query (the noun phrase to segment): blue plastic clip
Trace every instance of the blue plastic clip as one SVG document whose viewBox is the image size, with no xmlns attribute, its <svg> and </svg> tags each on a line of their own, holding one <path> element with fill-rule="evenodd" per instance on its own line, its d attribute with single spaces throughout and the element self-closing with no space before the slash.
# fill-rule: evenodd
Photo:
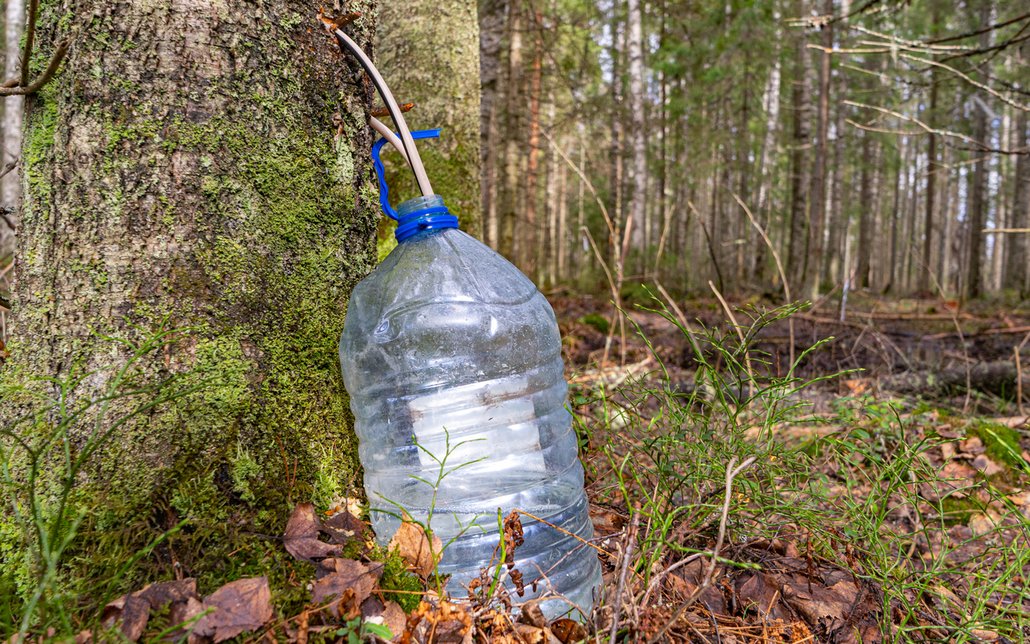
<svg viewBox="0 0 1030 644">
<path fill-rule="evenodd" d="M 380 156 L 383 146 L 389 142 L 385 139 L 381 138 L 373 145 L 371 154 L 380 189 L 380 200 L 382 208 L 385 214 L 396 221 L 399 221 L 399 215 L 389 202 L 388 187 L 385 177 L 385 169 Z M 440 134 L 440 128 L 424 130 L 411 131 L 412 138 L 416 140 L 431 138 L 438 138 Z"/>
</svg>

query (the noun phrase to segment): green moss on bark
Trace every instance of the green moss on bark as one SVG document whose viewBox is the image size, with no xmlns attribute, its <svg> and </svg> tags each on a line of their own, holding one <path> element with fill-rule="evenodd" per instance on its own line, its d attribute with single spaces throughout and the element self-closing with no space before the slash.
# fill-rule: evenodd
<svg viewBox="0 0 1030 644">
<path fill-rule="evenodd" d="M 0 387 L 39 386 L 34 378 L 97 371 L 77 388 L 73 397 L 94 397 L 107 370 L 125 363 L 129 350 L 102 337 L 132 338 L 172 327 L 185 330 L 143 364 L 139 377 L 149 382 L 178 374 L 179 386 L 199 389 L 153 409 L 118 431 L 75 481 L 74 510 L 85 516 L 62 570 L 61 587 L 90 601 L 178 574 L 199 576 L 203 592 L 242 574 L 269 574 L 277 595 L 300 598 L 297 570 L 278 542 L 255 536 L 280 534 L 293 503 L 311 499 L 323 504 L 359 488 L 355 439 L 336 355 L 349 289 L 375 265 L 376 190 L 367 162 L 369 94 L 354 80 L 301 2 L 267 2 L 212 27 L 210 51 L 156 43 L 187 34 L 162 23 L 183 19 L 158 2 L 147 16 L 127 15 L 98 1 L 62 26 L 45 11 L 40 40 L 87 29 L 92 37 L 75 38 L 67 69 L 35 102 L 29 118 L 25 150 L 27 194 L 13 363 L 0 377 Z M 5 557 L 0 564 L 0 587 L 17 584 L 24 594 L 34 571 L 32 561 Z M 25 548 L 25 527 L 0 522 L 0 553 Z M 138 65 L 187 48 L 193 55 L 178 68 Z M 55 469 L 38 481 L 48 491 L 61 484 Z M 0 402 L 0 414 L 32 403 L 12 398 Z M 364 19 L 354 28 L 365 41 L 371 27 Z M 151 552 L 145 547 L 172 530 Z"/>
</svg>

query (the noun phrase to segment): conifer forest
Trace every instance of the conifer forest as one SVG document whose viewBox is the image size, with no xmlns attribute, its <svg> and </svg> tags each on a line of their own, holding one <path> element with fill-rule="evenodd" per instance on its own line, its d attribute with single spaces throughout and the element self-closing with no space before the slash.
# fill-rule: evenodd
<svg viewBox="0 0 1030 644">
<path fill-rule="evenodd" d="M 2 8 L 0 102 L 0 642 L 319 642 L 428 644 L 1030 642 L 1030 4 L 1016 0 L 476 0 L 5 0 Z"/>
</svg>

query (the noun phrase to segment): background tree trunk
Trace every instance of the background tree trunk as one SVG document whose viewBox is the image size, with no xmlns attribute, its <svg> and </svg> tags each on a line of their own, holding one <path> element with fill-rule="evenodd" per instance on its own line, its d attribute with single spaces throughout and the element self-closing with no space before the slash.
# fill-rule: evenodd
<svg viewBox="0 0 1030 644">
<path fill-rule="evenodd" d="M 64 378 L 94 372 L 79 383 L 68 405 L 102 394 L 112 371 L 129 361 L 132 349 L 101 336 L 138 340 L 153 331 L 188 328 L 161 352 L 146 357 L 140 368 L 146 380 L 183 372 L 188 382 L 211 379 L 199 392 L 151 410 L 136 423 L 120 428 L 77 481 L 74 501 L 85 514 L 72 577 L 86 578 L 78 590 L 86 599 L 99 592 L 88 579 L 106 579 L 145 543 L 182 521 L 182 529 L 120 579 L 124 586 L 137 587 L 144 577 L 202 574 L 209 581 L 279 557 L 280 544 L 248 535 L 280 533 L 291 504 L 316 497 L 326 501 L 357 488 L 356 449 L 336 354 L 349 291 L 375 265 L 374 236 L 378 207 L 369 161 L 371 89 L 354 61 L 343 57 L 318 23 L 309 2 L 264 0 L 238 7 L 204 1 L 81 0 L 67 17 L 56 3 L 48 3 L 40 16 L 38 60 L 46 62 L 57 39 L 72 39 L 64 69 L 32 102 L 23 150 L 25 197 L 17 269 L 13 357 L 1 376 L 5 392 L 23 386 L 52 397 L 54 388 L 36 377 Z M 366 48 L 374 30 L 375 2 L 360 2 L 361 19 L 347 28 Z M 15 397 L 0 395 L 0 418 L 10 420 Z M 72 440 L 73 451 L 88 434 L 84 428 Z"/>
<path fill-rule="evenodd" d="M 479 22 L 476 3 L 463 0 L 407 0 L 403 2 L 382 2 L 379 13 L 380 25 L 377 50 L 380 70 L 400 102 L 415 102 L 416 107 L 407 121 L 413 129 L 442 128 L 440 141 L 420 146 L 420 153 L 433 182 L 434 190 L 444 198 L 452 212 L 456 213 L 464 230 L 476 236 L 481 236 L 480 135 L 481 124 L 480 95 Z M 396 166 L 405 174 L 411 173 L 399 162 Z"/>
<path fill-rule="evenodd" d="M 1016 109 L 1014 146 L 1027 152 L 1017 157 L 1015 164 L 1014 183 L 1011 213 L 1011 227 L 1021 230 L 1030 226 L 1030 134 L 1028 134 L 1028 117 L 1026 111 Z M 1004 288 L 1012 289 L 1024 294 L 1030 292 L 1030 283 L 1028 283 L 1028 264 L 1030 260 L 1026 249 L 1030 243 L 1030 233 L 1017 233 L 1010 236 L 1007 242 L 1006 264 L 1003 281 Z M 1030 43 L 1025 42 L 1021 45 L 1017 62 L 1024 66 L 1030 63 Z"/>
</svg>

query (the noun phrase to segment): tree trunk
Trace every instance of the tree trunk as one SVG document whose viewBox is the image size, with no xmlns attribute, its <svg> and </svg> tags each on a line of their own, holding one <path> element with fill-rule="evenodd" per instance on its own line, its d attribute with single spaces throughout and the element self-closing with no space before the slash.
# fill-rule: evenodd
<svg viewBox="0 0 1030 644">
<path fill-rule="evenodd" d="M 874 154 L 872 136 L 869 132 L 863 132 L 860 175 L 859 218 L 859 235 L 856 265 L 856 277 L 857 285 L 862 288 L 868 288 L 870 281 L 870 269 L 872 249 L 873 204 L 872 183 L 872 167 Z"/>
<path fill-rule="evenodd" d="M 922 250 L 922 263 L 918 286 L 918 290 L 924 294 L 928 293 L 930 288 L 930 273 L 932 269 L 932 256 L 936 178 L 938 170 L 936 145 L 938 140 L 936 136 L 932 130 L 928 135 L 927 152 L 927 175 L 925 197 L 925 214 Z M 936 114 L 938 97 L 938 79 L 937 68 L 933 67 L 931 74 L 930 102 L 928 108 L 927 123 L 933 128 Z"/>
<path fill-rule="evenodd" d="M 504 172 L 501 189 L 498 219 L 500 228 L 497 241 L 497 250 L 510 260 L 515 260 L 515 235 L 519 182 L 519 152 L 522 126 L 521 121 L 520 99 L 522 54 L 522 34 L 521 17 L 518 7 L 513 4 L 510 7 L 508 25 L 508 62 L 504 88 L 505 104 L 504 124 L 506 132 L 505 137 Z"/>
<path fill-rule="evenodd" d="M 529 91 L 529 114 L 527 149 L 527 165 L 524 180 L 524 197 L 525 201 L 523 234 L 519 240 L 522 250 L 520 254 L 520 268 L 532 279 L 539 281 L 538 269 L 540 258 L 541 223 L 538 219 L 537 209 L 539 198 L 537 182 L 540 164 L 540 97 L 542 78 L 542 43 L 537 42 L 533 50 Z"/>
<path fill-rule="evenodd" d="M 209 581 L 279 557 L 281 544 L 255 535 L 281 533 L 290 504 L 313 499 L 325 504 L 358 485 L 355 442 L 336 353 L 349 291 L 374 265 L 378 205 L 369 160 L 371 91 L 354 59 L 340 55 L 307 2 L 262 0 L 238 7 L 192 0 L 156 4 L 139 0 L 81 0 L 67 17 L 52 3 L 40 15 L 38 64 L 49 57 L 48 45 L 76 33 L 62 71 L 33 99 L 24 140 L 25 196 L 17 271 L 13 357 L 1 376 L 0 417 L 9 422 L 25 402 L 22 386 L 50 400 L 59 392 L 49 379 L 70 380 L 88 373 L 60 402 L 72 408 L 104 395 L 136 350 L 109 337 L 137 343 L 154 333 L 178 329 L 162 349 L 144 354 L 125 389 L 177 374 L 188 391 L 117 429 L 75 479 L 74 512 L 85 516 L 69 559 L 72 576 L 86 579 L 71 588 L 94 600 L 105 590 L 88 582 L 108 578 L 140 548 L 182 521 L 181 528 L 119 579 L 122 586 L 135 588 L 146 578 L 205 575 Z M 128 401 L 115 401 L 99 426 L 73 425 L 64 442 L 74 455 L 100 433 Z M 375 2 L 365 2 L 361 18 L 347 28 L 366 48 L 374 28 Z M 27 441 L 48 430 L 45 423 L 16 426 Z M 0 564 L 0 573 L 34 565 L 26 557 Z M 0 550 L 11 552 L 10 531 L 0 532 Z M 60 485 L 60 467 L 38 484 Z"/>
<path fill-rule="evenodd" d="M 480 93 L 479 26 L 476 4 L 465 0 L 407 0 L 403 2 L 382 2 L 380 8 L 377 50 L 380 60 L 378 66 L 400 102 L 415 102 L 416 107 L 407 120 L 413 129 L 442 128 L 440 141 L 420 145 L 420 154 L 433 181 L 434 192 L 443 196 L 451 211 L 458 216 L 463 230 L 475 236 L 481 235 L 480 137 L 481 127 Z M 398 162 L 397 166 L 403 173 L 408 171 L 404 164 Z"/>
<path fill-rule="evenodd" d="M 496 200 L 496 174 L 498 141 L 497 114 L 498 81 L 501 73 L 501 53 L 507 5 L 507 0 L 480 0 L 478 10 L 479 25 L 480 95 L 480 175 L 483 240 L 496 248 L 498 235 Z"/>
<path fill-rule="evenodd" d="M 760 159 L 758 195 L 755 212 L 761 225 L 768 235 L 770 226 L 770 194 L 772 189 L 773 165 L 773 157 L 779 120 L 781 77 L 781 59 L 777 51 L 772 65 L 763 95 L 763 109 L 766 116 L 763 140 Z M 762 279 L 765 267 L 765 254 L 768 250 L 765 243 L 756 234 L 751 271 L 751 279 L 758 282 Z M 774 4 L 773 19 L 776 25 L 774 32 L 774 41 L 779 42 L 782 31 L 779 26 L 780 16 L 778 9 Z"/>
<path fill-rule="evenodd" d="M 811 275 L 814 296 L 818 293 L 820 287 L 822 258 L 825 251 L 824 242 L 824 232 L 826 224 L 826 197 L 829 115 L 831 84 L 831 54 L 829 50 L 833 47 L 834 30 L 832 21 L 822 27 L 822 45 L 824 49 L 820 57 L 819 86 L 819 102 L 817 118 L 815 154 L 813 163 L 811 187 L 811 251 L 805 255 L 809 258 L 809 269 L 805 272 Z M 834 12 L 834 0 L 825 0 L 823 10 L 825 15 L 833 16 Z M 800 293 L 808 293 L 806 285 L 800 284 Z"/>
<path fill-rule="evenodd" d="M 970 204 L 965 294 L 969 298 L 979 298 L 983 287 L 982 270 L 984 243 L 983 229 L 986 221 L 989 202 L 987 191 L 987 170 L 988 152 L 974 151 L 975 158 L 970 196 Z M 990 148 L 986 97 L 973 94 L 972 137 L 985 149 Z M 985 0 L 982 4 L 978 19 L 978 25 L 988 24 L 992 13 L 992 0 Z M 984 49 L 990 46 L 991 32 L 986 30 L 979 39 L 980 48 Z"/>
<path fill-rule="evenodd" d="M 22 51 L 20 50 L 25 16 L 25 0 L 7 0 L 5 11 L 5 51 L 4 80 L 20 77 Z M 0 169 L 19 159 L 21 154 L 24 96 L 10 96 L 3 98 L 4 110 L 2 123 L 3 137 L 3 151 Z M 20 172 L 14 171 L 9 173 L 0 180 L 0 201 L 9 208 L 17 209 L 21 196 Z"/>
<path fill-rule="evenodd" d="M 1028 280 L 1028 265 L 1030 261 L 1027 249 L 1030 237 L 1027 233 L 1016 233 L 1008 237 L 1006 261 L 1003 282 L 1003 287 L 1017 291 L 1026 296 L 1030 291 Z M 1023 229 L 1030 227 L 1030 152 L 1018 155 L 1015 164 L 1014 184 L 1010 220 L 1012 228 Z M 1026 111 L 1016 110 L 1014 130 L 1014 147 L 1030 151 L 1030 133 L 1028 133 L 1028 119 Z M 1024 41 L 1020 48 L 1017 67 L 1030 63 L 1030 42 Z"/>
<path fill-rule="evenodd" d="M 806 259 L 809 241 L 809 217 L 810 207 L 808 190 L 809 186 L 806 157 L 806 151 L 809 145 L 809 125 L 810 97 L 808 89 L 808 54 L 805 35 L 800 33 L 796 47 L 796 62 L 793 81 L 792 102 L 793 137 L 790 164 L 791 168 L 790 201 L 788 241 L 787 274 L 793 285 L 801 285 L 805 280 Z M 801 2 L 802 16 L 807 3 Z"/>
<path fill-rule="evenodd" d="M 629 84 L 629 94 L 633 163 L 633 190 L 625 228 L 630 234 L 632 247 L 639 252 L 644 249 L 646 224 L 645 217 L 647 176 L 646 157 L 646 142 L 644 104 L 644 82 L 642 28 L 642 10 L 640 0 L 628 0 L 627 32 L 627 53 Z"/>
</svg>

